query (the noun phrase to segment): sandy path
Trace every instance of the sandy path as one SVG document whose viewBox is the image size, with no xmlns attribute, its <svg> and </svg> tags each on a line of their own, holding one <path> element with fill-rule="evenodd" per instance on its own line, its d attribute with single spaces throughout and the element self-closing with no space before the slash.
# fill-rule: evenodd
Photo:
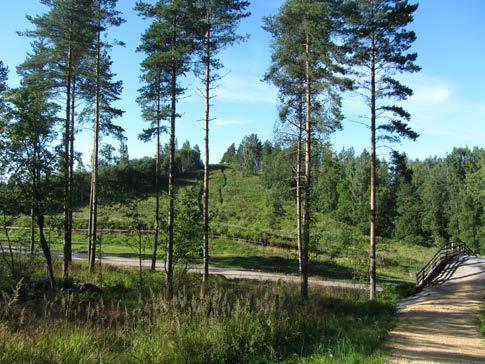
<svg viewBox="0 0 485 364">
<path fill-rule="evenodd" d="M 450 266 L 439 279 L 439 284 L 432 288 L 426 289 L 418 295 L 401 302 L 398 315 L 399 323 L 397 327 L 391 334 L 387 346 L 391 351 L 388 363 L 485 363 L 485 341 L 479 330 L 478 314 L 481 304 L 485 303 L 485 258 L 468 257 L 460 259 Z"/>
</svg>

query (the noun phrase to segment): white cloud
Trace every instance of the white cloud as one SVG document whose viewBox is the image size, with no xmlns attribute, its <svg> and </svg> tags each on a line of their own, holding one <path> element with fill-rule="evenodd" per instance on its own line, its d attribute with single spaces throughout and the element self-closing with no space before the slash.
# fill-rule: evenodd
<svg viewBox="0 0 485 364">
<path fill-rule="evenodd" d="M 413 82 L 407 82 L 415 92 L 413 96 L 403 104 L 407 110 L 411 113 L 412 117 L 411 126 L 423 135 L 452 139 L 458 142 L 465 142 L 476 143 L 477 140 L 485 140 L 485 103 L 479 103 L 467 100 L 457 93 L 453 86 L 437 78 L 425 75 L 412 76 Z"/>
<path fill-rule="evenodd" d="M 423 73 L 404 76 L 401 80 L 404 84 L 410 87 L 414 92 L 413 96 L 400 104 L 412 115 L 410 126 L 421 135 L 416 144 L 411 144 L 410 148 L 422 148 L 424 156 L 441 150 L 449 151 L 451 147 L 460 145 L 483 146 L 485 138 L 485 100 L 475 101 L 471 100 L 460 93 L 458 87 L 448 81 Z M 360 127 L 360 122 L 367 124 L 369 117 L 369 110 L 364 104 L 362 98 L 355 95 L 346 95 L 344 102 L 344 112 L 347 118 L 347 127 Z"/>
<path fill-rule="evenodd" d="M 229 102 L 250 104 L 257 103 L 262 103 L 275 105 L 276 101 L 276 89 L 266 83 L 261 81 L 261 79 L 255 76 L 248 75 L 244 77 L 229 75 L 220 80 L 220 86 L 214 92 L 218 100 Z"/>
<path fill-rule="evenodd" d="M 452 87 L 446 83 L 436 78 L 425 75 L 415 75 L 406 77 L 404 83 L 412 88 L 414 92 L 413 96 L 406 102 L 418 105 L 426 106 L 437 105 L 445 103 L 452 98 L 453 94 Z"/>
<path fill-rule="evenodd" d="M 219 128 L 227 126 L 241 125 L 247 123 L 240 120 L 230 119 L 214 119 L 216 120 L 212 121 L 212 125 L 217 128 Z"/>
</svg>

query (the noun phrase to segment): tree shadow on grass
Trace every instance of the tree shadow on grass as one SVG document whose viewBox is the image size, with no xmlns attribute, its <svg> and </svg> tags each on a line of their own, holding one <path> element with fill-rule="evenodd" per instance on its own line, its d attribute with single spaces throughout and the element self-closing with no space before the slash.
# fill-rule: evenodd
<svg viewBox="0 0 485 364">
<path fill-rule="evenodd" d="M 227 257 L 211 257 L 211 265 L 222 267 L 228 267 L 263 271 L 268 272 L 290 274 L 298 274 L 298 261 L 294 259 L 290 259 L 277 256 L 269 256 L 265 257 L 257 256 L 245 256 L 243 257 L 233 256 Z M 310 262 L 309 267 L 309 275 L 337 279 L 352 279 L 353 275 L 353 271 L 347 267 L 339 265 L 333 262 L 328 261 L 326 262 Z"/>
</svg>

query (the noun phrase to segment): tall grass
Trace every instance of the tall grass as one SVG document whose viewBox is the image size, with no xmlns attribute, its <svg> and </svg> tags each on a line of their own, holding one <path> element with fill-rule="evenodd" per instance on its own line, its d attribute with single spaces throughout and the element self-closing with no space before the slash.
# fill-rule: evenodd
<svg viewBox="0 0 485 364">
<path fill-rule="evenodd" d="M 37 278 L 43 275 L 39 261 L 33 260 L 32 265 L 38 267 L 32 276 L 19 281 L 11 280 L 1 286 L 0 311 L 0 362 L 19 363 L 28 362 L 89 363 L 93 362 L 178 363 L 295 362 L 379 362 L 378 347 L 394 323 L 392 303 L 368 303 L 359 292 L 342 290 L 312 289 L 309 301 L 301 302 L 296 286 L 278 283 L 264 284 L 215 278 L 211 280 L 205 294 L 201 297 L 199 277 L 178 272 L 176 296 L 169 302 L 158 288 L 163 286 L 163 278 L 160 274 L 146 272 L 143 287 L 138 286 L 136 270 L 109 268 L 103 274 L 103 290 L 80 292 L 67 289 L 54 292 L 46 291 L 39 287 Z M 73 270 L 73 279 L 87 281 L 88 277 L 83 266 L 76 263 Z M 91 277 L 91 281 L 99 283 L 96 277 Z"/>
</svg>

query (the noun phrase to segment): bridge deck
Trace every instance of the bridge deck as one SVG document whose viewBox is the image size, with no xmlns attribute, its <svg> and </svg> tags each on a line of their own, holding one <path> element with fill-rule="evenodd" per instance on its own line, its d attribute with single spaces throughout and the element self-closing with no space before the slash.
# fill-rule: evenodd
<svg viewBox="0 0 485 364">
<path fill-rule="evenodd" d="M 399 309 L 399 322 L 397 327 L 391 334 L 387 346 L 391 351 L 389 363 L 485 363 L 485 341 L 479 331 L 478 315 L 481 305 L 485 303 L 485 258 L 475 257 L 460 257 L 454 259 L 436 279 L 434 287 L 423 290 L 420 294 L 401 302 Z"/>
</svg>

